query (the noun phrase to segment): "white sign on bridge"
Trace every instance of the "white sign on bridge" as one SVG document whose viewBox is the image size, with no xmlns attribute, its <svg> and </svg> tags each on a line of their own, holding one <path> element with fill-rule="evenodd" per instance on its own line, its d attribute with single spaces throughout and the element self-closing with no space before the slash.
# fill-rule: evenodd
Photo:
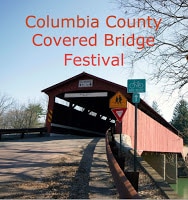
<svg viewBox="0 0 188 200">
<path fill-rule="evenodd" d="M 108 96 L 108 92 L 91 92 L 89 93 L 66 93 L 64 94 L 64 98 L 76 98 L 91 97 L 107 97 Z"/>
<path fill-rule="evenodd" d="M 78 87 L 93 87 L 93 80 L 92 79 L 89 79 L 85 80 L 79 80 Z"/>
</svg>

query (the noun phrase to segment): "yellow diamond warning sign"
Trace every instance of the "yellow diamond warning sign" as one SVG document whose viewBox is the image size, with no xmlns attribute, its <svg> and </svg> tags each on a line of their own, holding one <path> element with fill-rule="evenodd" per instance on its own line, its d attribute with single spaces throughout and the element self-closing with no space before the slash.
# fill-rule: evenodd
<svg viewBox="0 0 188 200">
<path fill-rule="evenodd" d="M 119 92 L 118 92 L 110 99 L 109 103 L 109 107 L 112 108 L 127 108 L 127 100 L 124 95 Z"/>
</svg>

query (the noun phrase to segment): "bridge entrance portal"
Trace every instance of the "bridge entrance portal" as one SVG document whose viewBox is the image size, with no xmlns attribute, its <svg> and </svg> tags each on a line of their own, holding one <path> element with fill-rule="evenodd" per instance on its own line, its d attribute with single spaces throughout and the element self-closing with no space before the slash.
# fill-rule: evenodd
<svg viewBox="0 0 188 200">
<path fill-rule="evenodd" d="M 45 89 L 41 92 L 45 92 L 49 97 L 48 112 L 46 120 L 46 124 L 48 132 L 62 132 L 63 129 L 67 129 L 84 132 L 88 134 L 93 134 L 104 135 L 107 129 L 111 127 L 115 126 L 120 129 L 121 128 L 119 123 L 116 124 L 115 118 L 109 107 L 109 101 L 112 96 L 118 91 L 119 91 L 126 96 L 126 88 L 120 85 L 105 80 L 83 72 L 80 74 L 62 82 Z"/>
</svg>

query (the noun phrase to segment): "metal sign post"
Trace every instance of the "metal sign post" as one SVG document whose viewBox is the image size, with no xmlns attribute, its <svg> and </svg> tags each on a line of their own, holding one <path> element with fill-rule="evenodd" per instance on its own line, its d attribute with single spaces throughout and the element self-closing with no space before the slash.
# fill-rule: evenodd
<svg viewBox="0 0 188 200">
<path fill-rule="evenodd" d="M 140 94 L 138 93 L 144 93 L 146 90 L 146 80 L 144 79 L 131 79 L 127 81 L 127 91 L 128 93 L 132 93 L 132 101 L 135 105 L 135 115 L 134 132 L 134 172 L 138 171 L 137 170 L 137 139 L 137 120 L 138 122 L 137 115 L 138 103 L 140 103 Z"/>
<path fill-rule="evenodd" d="M 137 154 L 137 113 L 138 103 L 135 103 L 135 120 L 134 135 L 134 172 L 138 171 L 137 170 L 137 162 L 136 164 L 137 160 L 136 158 Z"/>
<path fill-rule="evenodd" d="M 132 101 L 135 105 L 135 117 L 134 132 L 134 172 L 138 171 L 137 170 L 137 165 L 136 161 L 137 163 L 137 157 L 136 159 L 137 153 L 137 117 L 138 119 L 137 115 L 138 103 L 140 103 L 140 94 L 138 93 L 133 93 L 132 97 Z"/>
</svg>

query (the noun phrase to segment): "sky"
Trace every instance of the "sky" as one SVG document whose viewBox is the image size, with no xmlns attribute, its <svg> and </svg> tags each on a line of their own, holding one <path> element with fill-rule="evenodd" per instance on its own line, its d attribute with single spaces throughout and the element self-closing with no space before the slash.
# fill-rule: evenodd
<svg viewBox="0 0 188 200">
<path fill-rule="evenodd" d="M 132 74 L 130 67 L 126 63 L 122 66 L 101 65 L 99 66 L 75 66 L 70 60 L 65 67 L 64 60 L 65 54 L 72 54 L 76 56 L 82 57 L 99 54 L 105 58 L 115 56 L 119 56 L 123 53 L 125 57 L 128 50 L 129 49 L 122 45 L 104 46 L 104 34 L 111 34 L 119 37 L 123 34 L 128 34 L 127 28 L 108 28 L 105 22 L 108 16 L 114 15 L 116 18 L 111 18 L 110 23 L 116 24 L 119 18 L 126 18 L 126 17 L 116 0 L 71 0 L 67 1 L 63 0 L 26 0 L 0 0 L 0 25 L 1 29 L 0 40 L 0 46 L 1 50 L 0 59 L 0 93 L 6 94 L 14 98 L 20 102 L 28 102 L 28 100 L 37 100 L 42 101 L 45 95 L 40 91 L 46 88 L 78 74 L 84 71 L 91 74 L 127 87 L 127 80 L 137 78 L 146 79 L 146 93 L 141 94 L 142 99 L 151 106 L 153 101 L 156 101 L 163 116 L 166 120 L 170 121 L 172 116 L 173 111 L 178 99 L 175 97 L 168 98 L 162 92 L 161 85 L 156 85 L 150 82 L 147 73 L 149 69 L 146 63 L 140 63 L 135 68 L 136 70 Z M 29 26 L 33 26 L 37 24 L 37 20 L 41 18 L 45 20 L 47 17 L 55 19 L 60 18 L 74 18 L 76 22 L 78 16 L 88 22 L 89 28 L 64 27 L 58 28 L 47 27 L 41 28 L 37 27 L 33 28 L 29 28 L 26 24 L 26 20 L 28 16 L 35 16 L 35 18 L 30 17 L 28 21 Z M 60 37 L 84 37 L 91 38 L 95 33 L 97 37 L 97 44 L 94 46 L 82 46 L 77 43 L 75 45 L 65 46 L 61 43 L 57 47 L 54 42 L 49 46 L 45 46 L 43 42 L 45 37 L 56 38 L 57 42 Z M 92 28 L 91 23 L 94 21 L 93 18 L 97 19 L 99 23 L 97 28 Z M 43 46 L 35 46 L 31 39 L 37 34 L 42 34 L 42 37 L 35 37 L 35 43 Z M 39 26 L 44 21 L 40 20 Z M 45 40 L 49 43 L 49 38 Z"/>
</svg>

